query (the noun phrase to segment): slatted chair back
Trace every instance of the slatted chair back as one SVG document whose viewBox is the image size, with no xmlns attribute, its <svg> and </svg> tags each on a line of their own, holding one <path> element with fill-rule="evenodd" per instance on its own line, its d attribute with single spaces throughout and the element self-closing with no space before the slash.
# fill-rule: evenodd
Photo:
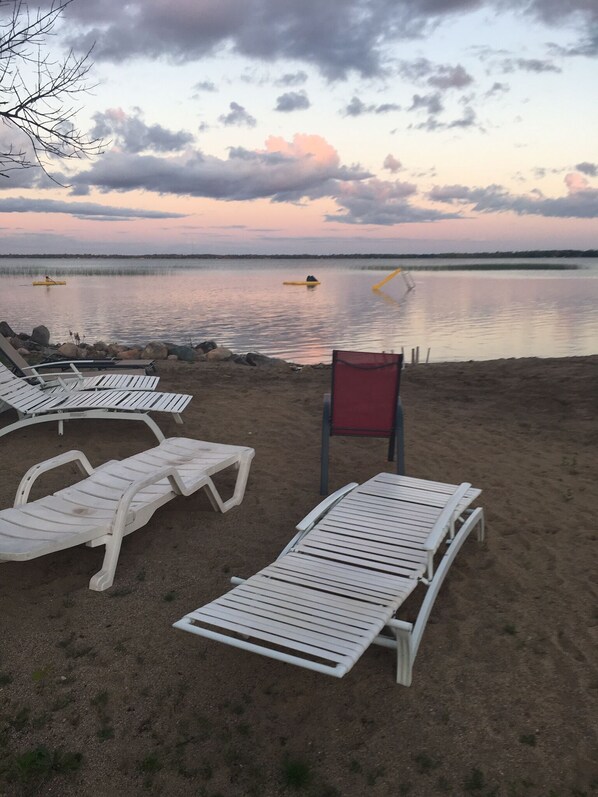
<svg viewBox="0 0 598 797">
<path fill-rule="evenodd" d="M 57 372 L 63 371 L 67 372 L 92 369 L 96 372 L 101 372 L 107 369 L 114 371 L 119 371 L 123 369 L 130 371 L 144 370 L 147 375 L 153 374 L 157 371 L 153 360 L 118 360 L 111 357 L 109 358 L 86 360 L 82 359 L 68 360 L 44 361 L 35 365 L 36 370 L 41 371 L 48 375 L 53 375 Z M 0 362 L 4 362 L 15 374 L 29 378 L 31 375 L 32 367 L 12 345 L 7 338 L 0 334 Z M 73 370 L 73 363 L 77 364 Z"/>
<path fill-rule="evenodd" d="M 54 374 L 51 370 L 46 370 L 44 365 L 30 366 L 8 340 L 0 334 L 0 364 L 5 366 L 16 376 L 37 387 L 61 389 L 66 387 L 84 390 L 115 389 L 130 390 L 155 390 L 159 381 L 159 376 L 139 375 L 137 371 L 127 372 L 123 370 L 113 373 L 103 368 L 95 372 L 80 372 L 73 361 L 69 362 L 70 370 L 66 372 L 60 370 Z"/>
<path fill-rule="evenodd" d="M 399 395 L 402 355 L 378 353 L 344 351 L 334 350 L 333 357 L 330 421 L 330 435 L 389 437 L 393 434 L 396 424 L 397 403 Z"/>
<path fill-rule="evenodd" d="M 322 445 L 320 493 L 326 495 L 328 487 L 328 468 L 329 438 L 334 435 L 351 436 L 380 437 L 389 438 L 388 460 L 392 461 L 397 452 L 397 473 L 404 473 L 403 430 L 402 410 L 400 400 L 400 381 L 403 359 L 402 354 L 333 350 L 331 393 L 325 396 L 322 429 Z"/>
<path fill-rule="evenodd" d="M 25 376 L 28 363 L 11 344 L 10 341 L 0 334 L 0 362 L 4 362 L 17 376 Z"/>
</svg>

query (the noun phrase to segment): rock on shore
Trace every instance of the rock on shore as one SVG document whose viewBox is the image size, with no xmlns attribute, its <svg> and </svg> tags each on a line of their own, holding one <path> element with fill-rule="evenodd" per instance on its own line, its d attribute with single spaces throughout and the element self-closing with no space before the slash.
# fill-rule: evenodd
<svg viewBox="0 0 598 797">
<path fill-rule="evenodd" d="M 113 358 L 123 360 L 147 359 L 152 360 L 179 360 L 190 363 L 206 361 L 213 362 L 222 362 L 231 361 L 241 365 L 256 366 L 274 366 L 292 368 L 298 367 L 281 359 L 267 356 L 258 352 L 249 352 L 245 354 L 235 353 L 228 348 L 220 346 L 213 340 L 207 340 L 195 345 L 183 345 L 165 341 L 151 341 L 143 345 L 128 345 L 98 341 L 91 344 L 81 340 L 78 333 L 71 333 L 70 341 L 51 343 L 51 334 L 47 327 L 40 325 L 34 328 L 31 333 L 16 333 L 6 321 L 0 321 L 0 332 L 23 357 L 32 364 L 41 362 L 65 360 Z"/>
</svg>

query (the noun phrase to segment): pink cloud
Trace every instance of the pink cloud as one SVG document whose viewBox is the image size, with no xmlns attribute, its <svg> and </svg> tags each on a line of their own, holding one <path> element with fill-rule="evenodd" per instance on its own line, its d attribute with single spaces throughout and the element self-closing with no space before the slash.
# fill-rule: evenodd
<svg viewBox="0 0 598 797">
<path fill-rule="evenodd" d="M 311 158 L 320 165 L 326 165 L 335 167 L 339 165 L 340 161 L 339 155 L 335 148 L 319 135 L 295 134 L 292 141 L 286 141 L 282 137 L 270 136 L 266 141 L 266 152 L 273 153 L 279 153 L 295 159 Z"/>
<path fill-rule="evenodd" d="M 588 190 L 589 186 L 587 179 L 577 172 L 566 174 L 565 179 L 565 183 L 570 193 L 575 193 Z"/>
</svg>

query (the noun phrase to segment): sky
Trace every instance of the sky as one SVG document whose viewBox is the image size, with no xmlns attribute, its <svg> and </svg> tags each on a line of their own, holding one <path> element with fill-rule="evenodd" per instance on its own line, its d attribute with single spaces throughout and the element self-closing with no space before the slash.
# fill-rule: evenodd
<svg viewBox="0 0 598 797">
<path fill-rule="evenodd" d="M 13 171 L 0 180 L 0 254 L 194 254 L 396 254 L 598 248 L 598 0 L 346 0 L 73 0 L 66 8 L 49 44 L 56 58 L 71 49 L 80 55 L 93 46 L 89 93 L 75 97 L 77 127 L 102 141 L 102 152 L 86 159 L 47 162 L 53 181 L 40 169 Z M 17 130 L 0 125 L 0 148 L 22 143 Z"/>
</svg>

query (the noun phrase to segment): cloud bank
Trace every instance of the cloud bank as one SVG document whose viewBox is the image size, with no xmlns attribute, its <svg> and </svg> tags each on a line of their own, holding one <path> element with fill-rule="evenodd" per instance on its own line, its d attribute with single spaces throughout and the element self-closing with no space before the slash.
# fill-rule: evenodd
<svg viewBox="0 0 598 797">
<path fill-rule="evenodd" d="M 590 187 L 586 179 L 579 174 L 571 173 L 564 178 L 568 192 L 565 196 L 553 198 L 544 196 L 539 190 L 527 195 L 514 195 L 498 184 L 482 188 L 471 188 L 461 185 L 435 187 L 429 194 L 430 200 L 458 207 L 471 206 L 471 210 L 483 213 L 512 212 L 518 215 L 532 215 L 548 217 L 585 219 L 598 218 L 598 190 Z"/>
<path fill-rule="evenodd" d="M 139 210 L 129 208 L 105 206 L 100 204 L 80 202 L 66 202 L 58 200 L 17 197 L 13 198 L 0 199 L 0 213 L 54 213 L 67 214 L 82 219 L 89 219 L 111 221 L 138 219 L 153 219 L 184 218 L 187 214 L 157 211 Z"/>
<path fill-rule="evenodd" d="M 162 194 L 184 195 L 225 200 L 249 200 L 268 197 L 274 201 L 298 201 L 303 198 L 316 198 L 334 193 L 331 188 L 342 182 L 365 179 L 371 175 L 359 166 L 343 166 L 334 148 L 320 136 L 297 134 L 290 142 L 278 137 L 269 137 L 263 150 L 251 150 L 241 147 L 230 148 L 228 158 L 222 159 L 196 151 L 177 157 L 169 158 L 112 151 L 100 158 L 88 169 L 75 176 L 71 182 L 77 192 L 85 192 L 94 187 L 104 191 L 117 191 L 144 190 Z"/>
<path fill-rule="evenodd" d="M 570 0 L 566 3 L 553 0 L 412 0 L 408 3 L 391 0 L 306 0 L 299 4 L 293 0 L 197 0 L 193 2 L 168 3 L 163 0 L 132 0 L 125 4 L 118 0 L 79 0 L 68 7 L 68 18 L 73 28 L 71 43 L 76 49 L 85 49 L 95 43 L 94 58 L 119 63 L 134 57 L 158 58 L 165 57 L 179 63 L 196 60 L 230 47 L 234 52 L 259 61 L 274 62 L 283 57 L 314 66 L 329 79 L 343 79 L 352 71 L 366 77 L 383 74 L 389 68 L 388 48 L 400 41 L 420 37 L 431 27 L 458 14 L 479 9 L 499 10 L 509 8 L 551 25 L 582 23 L 580 46 L 590 52 L 596 41 L 586 33 L 598 22 L 598 5 L 592 0 Z M 445 80 L 460 80 L 463 76 L 446 74 Z"/>
</svg>

